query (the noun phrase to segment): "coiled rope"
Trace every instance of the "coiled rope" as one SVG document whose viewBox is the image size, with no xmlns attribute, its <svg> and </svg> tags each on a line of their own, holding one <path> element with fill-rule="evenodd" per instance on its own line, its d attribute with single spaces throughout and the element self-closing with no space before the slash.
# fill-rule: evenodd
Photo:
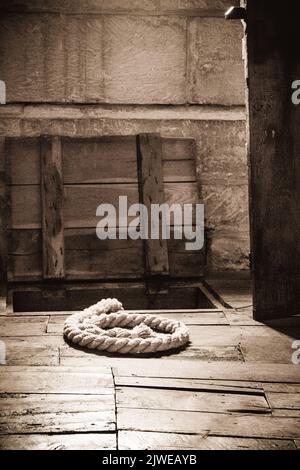
<svg viewBox="0 0 300 470">
<path fill-rule="evenodd" d="M 163 318 L 148 314 L 139 314 L 129 313 L 124 310 L 121 303 L 116 299 L 108 299 L 102 300 L 96 304 L 78 313 L 72 315 L 65 321 L 64 330 L 64 336 L 70 341 L 78 345 L 86 348 L 123 354 L 132 354 L 151 353 L 179 348 L 188 343 L 189 339 L 189 333 L 185 324 L 181 322 Z"/>
</svg>

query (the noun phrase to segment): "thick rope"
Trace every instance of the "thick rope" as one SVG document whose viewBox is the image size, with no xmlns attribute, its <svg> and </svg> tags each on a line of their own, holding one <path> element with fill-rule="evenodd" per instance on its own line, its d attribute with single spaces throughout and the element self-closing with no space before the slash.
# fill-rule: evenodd
<svg viewBox="0 0 300 470">
<path fill-rule="evenodd" d="M 130 354 L 151 353 L 179 348 L 188 343 L 189 339 L 189 331 L 184 323 L 147 314 L 139 314 L 129 313 L 123 310 L 122 304 L 116 299 L 104 299 L 96 304 L 78 313 L 72 315 L 65 321 L 64 330 L 64 336 L 72 342 L 86 348 L 123 354 Z"/>
</svg>

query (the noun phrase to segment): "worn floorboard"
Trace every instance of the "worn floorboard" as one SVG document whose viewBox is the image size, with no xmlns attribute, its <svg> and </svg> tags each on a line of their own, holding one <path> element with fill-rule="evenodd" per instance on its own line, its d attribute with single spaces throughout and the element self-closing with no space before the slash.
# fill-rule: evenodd
<svg viewBox="0 0 300 470">
<path fill-rule="evenodd" d="M 227 449 L 280 450 L 300 448 L 300 367 L 292 364 L 293 342 L 300 337 L 300 317 L 265 323 L 255 322 L 252 317 L 250 285 L 248 281 L 216 281 L 211 284 L 224 304 L 213 310 L 164 312 L 162 316 L 183 320 L 190 327 L 191 344 L 184 350 L 154 357 L 126 357 L 92 352 L 67 344 L 62 337 L 64 320 L 73 312 L 39 312 L 13 313 L 8 309 L 2 309 L 0 320 L 0 338 L 5 348 L 5 365 L 0 366 L 0 449 L 147 449 Z"/>
<path fill-rule="evenodd" d="M 176 434 L 172 433 L 129 431 L 119 431 L 118 438 L 119 449 L 123 450 L 140 449 L 156 449 L 169 450 L 167 449 L 190 450 L 196 449 L 201 450 L 294 450 L 297 444 L 292 440 L 258 439 L 252 438 L 238 438 L 226 437 L 208 436 L 206 432 L 202 435 Z M 300 446 L 300 441 L 298 444 Z"/>
<path fill-rule="evenodd" d="M 22 434 L 0 435 L 0 450 L 104 450 L 108 449 L 112 450 L 116 449 L 116 433 L 79 433 L 75 434 Z"/>
</svg>

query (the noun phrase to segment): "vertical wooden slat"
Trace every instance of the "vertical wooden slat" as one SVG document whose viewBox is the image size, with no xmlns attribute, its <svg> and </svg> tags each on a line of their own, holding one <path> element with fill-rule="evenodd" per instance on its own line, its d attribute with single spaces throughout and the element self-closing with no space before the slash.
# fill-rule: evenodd
<svg viewBox="0 0 300 470">
<path fill-rule="evenodd" d="M 137 136 L 138 162 L 139 185 L 140 195 L 140 202 L 144 204 L 148 210 L 149 222 L 150 227 L 151 204 L 162 204 L 165 202 L 162 170 L 162 146 L 160 134 L 142 134 Z M 160 238 L 159 240 L 149 239 L 145 241 L 145 261 L 146 275 L 150 277 L 152 276 L 169 275 L 169 267 L 167 241 Z"/>
<path fill-rule="evenodd" d="M 4 138 L 1 138 L 0 141 L 0 283 L 6 281 L 6 255 L 7 251 L 6 234 L 6 225 L 7 205 L 6 178 L 6 147 Z"/>
<path fill-rule="evenodd" d="M 13 265 L 12 260 L 10 254 L 9 256 L 11 245 L 11 238 L 9 232 L 11 228 L 12 222 L 12 214 L 11 191 L 12 178 L 11 171 L 12 156 L 11 145 L 11 141 L 9 138 L 5 140 L 5 186 L 4 195 L 5 199 L 3 207 L 3 241 L 2 239 L 4 254 L 3 263 L 3 268 L 5 269 L 5 273 L 4 280 L 9 281 L 13 279 Z"/>
<path fill-rule="evenodd" d="M 41 138 L 41 188 L 42 210 L 43 255 L 43 275 L 44 279 L 54 279 L 65 277 L 64 256 L 64 242 L 63 219 L 63 185 L 61 155 L 61 141 L 59 137 L 54 137 L 46 136 Z"/>
<path fill-rule="evenodd" d="M 281 317 L 287 317 L 299 313 L 300 303 L 300 217 L 300 166 L 299 162 L 300 142 L 299 132 L 300 124 L 300 108 L 292 104 L 292 82 L 300 78 L 300 56 L 298 44 L 299 26 L 299 1 L 291 0 L 287 8 L 282 8 L 282 4 L 268 0 L 249 0 L 245 2 L 247 9 L 247 48 L 248 64 L 247 69 L 248 81 L 248 145 L 250 172 L 250 194 L 251 236 L 254 288 L 254 318 L 260 320 Z"/>
</svg>

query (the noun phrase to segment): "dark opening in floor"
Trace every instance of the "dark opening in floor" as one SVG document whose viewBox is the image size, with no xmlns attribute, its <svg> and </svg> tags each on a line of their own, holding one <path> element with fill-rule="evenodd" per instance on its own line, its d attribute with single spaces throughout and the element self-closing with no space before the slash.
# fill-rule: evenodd
<svg viewBox="0 0 300 470">
<path fill-rule="evenodd" d="M 169 287 L 162 290 L 148 289 L 144 287 L 85 287 L 59 288 L 55 287 L 43 288 L 20 288 L 12 291 L 12 296 L 13 308 L 15 312 L 42 311 L 78 311 L 98 302 L 103 298 L 117 298 L 127 310 L 175 310 L 198 309 L 217 309 L 213 303 L 199 287 L 183 287 Z"/>
</svg>

